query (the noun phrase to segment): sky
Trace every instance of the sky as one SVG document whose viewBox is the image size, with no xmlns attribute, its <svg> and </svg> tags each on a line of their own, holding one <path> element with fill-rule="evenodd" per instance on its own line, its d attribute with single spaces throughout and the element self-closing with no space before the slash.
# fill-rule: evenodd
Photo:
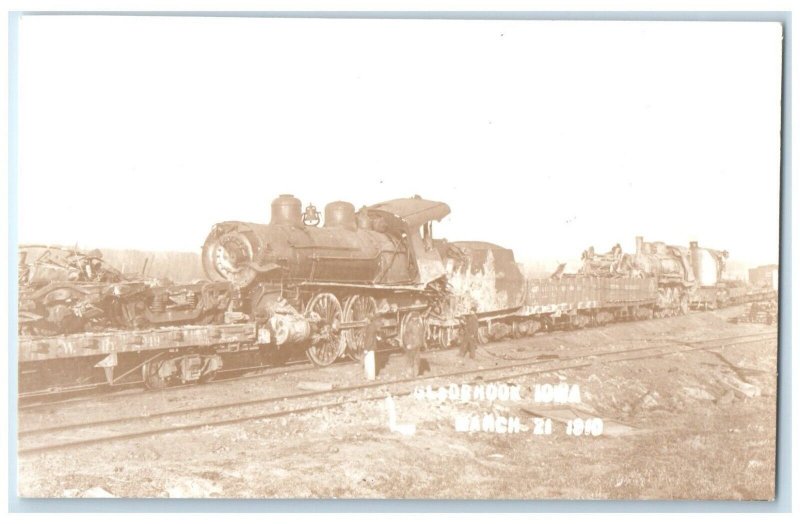
<svg viewBox="0 0 800 524">
<path fill-rule="evenodd" d="M 213 223 L 228 220 L 269 222 L 269 204 L 278 194 L 289 193 L 322 209 L 327 201 L 346 200 L 359 206 L 412 195 L 447 202 L 453 211 L 433 232 L 450 240 L 485 240 L 514 249 L 518 261 L 571 260 L 591 244 L 602 253 L 618 242 L 632 252 L 636 235 L 686 246 L 693 239 L 708 247 L 729 250 L 732 258 L 754 265 L 778 261 L 781 62 L 781 27 L 774 23 L 258 19 L 153 17 L 23 16 L 19 27 L 19 242 L 153 250 L 198 251 Z"/>
</svg>

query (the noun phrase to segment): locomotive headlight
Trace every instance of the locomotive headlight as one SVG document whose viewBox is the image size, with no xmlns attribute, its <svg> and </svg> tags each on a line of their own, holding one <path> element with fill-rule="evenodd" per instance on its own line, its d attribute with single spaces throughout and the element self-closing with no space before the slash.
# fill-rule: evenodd
<svg viewBox="0 0 800 524">
<path fill-rule="evenodd" d="M 257 274 L 250 266 L 254 259 L 253 254 L 253 246 L 250 240 L 243 234 L 237 231 L 233 231 L 222 235 L 205 246 L 204 264 L 208 264 L 207 273 L 215 274 L 224 279 L 240 286 L 249 285 Z"/>
<path fill-rule="evenodd" d="M 241 288 L 249 286 L 259 278 L 266 278 L 266 273 L 282 267 L 270 259 L 275 256 L 275 248 L 280 253 L 282 236 L 270 235 L 269 226 L 233 222 L 217 227 L 207 239 L 203 246 L 202 257 L 203 268 L 208 278 L 214 281 L 227 281 Z"/>
<path fill-rule="evenodd" d="M 220 243 L 216 251 L 216 257 L 218 269 L 223 273 L 230 272 L 236 272 L 243 268 L 252 259 L 248 247 L 239 239 L 230 235 L 229 237 L 221 239 Z"/>
</svg>

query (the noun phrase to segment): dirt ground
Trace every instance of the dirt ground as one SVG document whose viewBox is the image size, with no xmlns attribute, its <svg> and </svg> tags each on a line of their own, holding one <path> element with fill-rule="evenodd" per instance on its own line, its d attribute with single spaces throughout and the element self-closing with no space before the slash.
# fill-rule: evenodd
<svg viewBox="0 0 800 524">
<path fill-rule="evenodd" d="M 19 457 L 19 493 L 24 497 L 124 496 L 128 497 L 508 499 L 773 499 L 775 475 L 776 343 L 754 342 L 709 351 L 693 351 L 667 357 L 604 363 L 516 379 L 511 385 L 519 386 L 520 398 L 503 400 L 432 398 L 410 395 L 394 398 L 397 423 L 415 428 L 390 428 L 389 409 L 385 401 L 364 402 L 298 416 L 270 419 Z M 725 337 L 748 333 L 776 333 L 775 326 L 730 324 L 726 319 L 742 311 L 736 308 L 718 312 L 696 313 L 686 317 L 622 324 L 582 331 L 546 334 L 523 340 L 489 345 L 479 351 L 477 363 L 462 363 L 454 350 L 426 355 L 433 373 L 465 366 L 508 365 L 510 359 L 592 348 L 611 349 Z M 359 369 L 353 365 L 270 381 L 273 388 L 308 378 L 346 383 L 359 379 Z M 572 403 L 535 402 L 534 391 L 546 384 L 573 387 Z M 567 435 L 568 420 L 602 419 L 602 434 Z M 251 394 L 260 386 L 252 380 L 226 386 L 225 401 Z M 379 377 L 386 381 L 406 372 L 402 355 L 393 355 Z M 174 404 L 216 392 L 212 387 L 163 397 Z M 484 431 L 485 418 L 496 422 L 495 431 L 519 420 L 518 432 Z M 475 415 L 477 431 L 457 431 L 455 422 Z M 433 391 L 451 386 L 448 380 L 433 385 Z M 549 417 L 550 433 L 537 434 Z"/>
</svg>

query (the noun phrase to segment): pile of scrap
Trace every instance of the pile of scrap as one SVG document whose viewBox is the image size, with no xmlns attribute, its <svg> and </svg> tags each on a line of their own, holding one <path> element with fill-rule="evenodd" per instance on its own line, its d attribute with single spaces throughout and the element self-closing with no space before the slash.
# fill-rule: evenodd
<svg viewBox="0 0 800 524">
<path fill-rule="evenodd" d="M 753 302 L 750 306 L 747 312 L 737 317 L 730 318 L 730 322 L 735 323 L 757 323 L 771 325 L 777 322 L 778 314 L 778 305 L 776 300 L 768 300 L 770 301 Z"/>
</svg>

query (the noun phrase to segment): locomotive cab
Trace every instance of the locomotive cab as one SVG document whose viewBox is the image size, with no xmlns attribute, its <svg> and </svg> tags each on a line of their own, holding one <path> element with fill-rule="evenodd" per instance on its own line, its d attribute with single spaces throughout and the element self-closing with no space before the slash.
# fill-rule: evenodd
<svg viewBox="0 0 800 524">
<path fill-rule="evenodd" d="M 387 233 L 399 236 L 407 245 L 409 252 L 409 260 L 415 261 L 416 279 L 418 284 L 427 284 L 445 275 L 445 265 L 438 250 L 434 249 L 433 232 L 433 221 L 440 221 L 450 213 L 450 208 L 445 203 L 425 200 L 418 196 L 411 198 L 397 199 L 381 203 L 368 208 L 368 213 L 376 218 L 378 223 L 386 225 Z"/>
</svg>

